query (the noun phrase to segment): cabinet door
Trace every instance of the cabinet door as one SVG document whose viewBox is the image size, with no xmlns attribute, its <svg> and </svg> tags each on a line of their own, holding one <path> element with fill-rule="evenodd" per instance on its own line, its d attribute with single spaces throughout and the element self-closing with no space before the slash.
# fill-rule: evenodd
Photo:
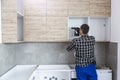
<svg viewBox="0 0 120 80">
<path fill-rule="evenodd" d="M 106 34 L 108 33 L 106 33 L 108 29 L 107 30 L 108 27 L 106 18 L 91 18 L 90 21 L 90 28 L 89 35 L 91 35 L 95 37 L 96 41 L 108 41 L 106 39 L 108 35 Z"/>
<path fill-rule="evenodd" d="M 45 34 L 47 33 L 46 28 L 46 0 L 24 0 L 24 41 L 40 41 L 44 39 L 46 39 L 46 35 Z"/>
<path fill-rule="evenodd" d="M 24 4 L 25 9 L 24 14 L 25 15 L 24 18 L 24 41 L 38 41 L 45 42 L 49 41 L 47 42 L 53 41 L 51 42 L 60 41 L 66 41 L 67 39 L 67 13 L 68 15 L 67 10 L 67 1 L 69 0 L 63 1 L 65 0 L 34 0 L 28 1 L 30 0 L 25 0 L 24 2 L 25 6 Z"/>
<path fill-rule="evenodd" d="M 69 3 L 69 16 L 89 16 L 89 0 L 70 0 Z"/>
<path fill-rule="evenodd" d="M 68 6 L 69 0 L 47 0 L 47 17 L 67 17 L 68 15 Z"/>
<path fill-rule="evenodd" d="M 110 0 L 90 0 L 90 16 L 110 16 L 111 14 L 111 9 L 110 11 L 111 7 L 111 3 Z"/>
<path fill-rule="evenodd" d="M 67 26 L 68 20 L 68 18 L 66 17 L 47 17 L 47 27 L 48 25 L 47 29 L 48 35 L 46 36 L 50 39 L 47 41 L 53 41 L 58 42 L 59 40 L 59 42 L 63 41 L 67 41 L 67 33 L 68 29 L 67 31 L 68 24 Z"/>
<path fill-rule="evenodd" d="M 2 0 L 2 42 L 5 43 L 12 43 L 17 42 L 17 10 L 16 12 L 17 8 L 17 1 L 15 0 Z"/>
<path fill-rule="evenodd" d="M 47 30 L 48 34 L 47 37 L 49 38 L 48 41 L 52 41 L 56 42 L 57 41 L 61 42 L 62 41 L 66 41 L 67 39 L 67 29 L 68 25 L 67 27 L 68 21 L 68 17 L 67 19 L 68 15 L 68 6 L 69 0 L 47 0 L 47 27 L 48 25 Z"/>
</svg>

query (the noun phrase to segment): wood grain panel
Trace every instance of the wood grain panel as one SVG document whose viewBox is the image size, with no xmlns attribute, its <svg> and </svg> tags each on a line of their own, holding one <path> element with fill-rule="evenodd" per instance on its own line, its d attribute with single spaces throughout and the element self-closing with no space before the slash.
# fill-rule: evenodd
<svg viewBox="0 0 120 80">
<path fill-rule="evenodd" d="M 59 39 L 63 41 L 66 41 L 67 39 L 67 29 L 64 27 L 68 27 L 66 26 L 57 27 L 59 26 L 54 26 L 48 30 L 48 33 L 52 33 L 47 35 L 51 37 L 49 38 L 53 38 L 58 41 L 59 41 Z M 54 27 L 55 27 L 55 28 L 54 29 Z"/>
<path fill-rule="evenodd" d="M 48 33 L 51 33 L 47 35 L 51 37 L 50 38 L 54 40 L 55 41 L 67 41 L 67 33 L 68 21 L 68 17 L 47 17 L 47 23 L 48 29 Z"/>
<path fill-rule="evenodd" d="M 67 17 L 68 15 L 68 9 L 47 9 L 47 16 L 50 17 Z"/>
<path fill-rule="evenodd" d="M 90 5 L 89 7 L 90 3 L 89 5 L 89 0 L 84 0 L 86 1 L 82 0 L 73 0 L 75 1 L 71 0 L 70 0 L 69 5 L 69 16 L 89 16 L 89 9 Z"/>
<path fill-rule="evenodd" d="M 110 16 L 111 14 L 111 9 L 110 6 L 111 8 L 111 4 L 110 0 L 90 0 L 90 16 Z"/>
<path fill-rule="evenodd" d="M 34 16 L 36 17 L 31 16 L 33 17 L 29 16 L 27 17 L 25 17 L 24 20 L 25 22 L 24 23 L 25 27 L 33 26 L 33 27 L 38 25 L 38 26 L 46 24 L 46 17 L 42 17 Z"/>
<path fill-rule="evenodd" d="M 44 35 L 46 34 L 44 33 L 48 32 L 44 29 L 46 29 L 46 18 L 47 20 L 46 15 L 46 0 L 24 0 L 24 9 L 25 7 L 24 16 L 24 41 L 40 41 L 42 40 L 38 37 Z"/>
<path fill-rule="evenodd" d="M 69 0 L 47 0 L 47 16 L 50 17 L 67 17 L 68 15 L 68 10 Z"/>
<path fill-rule="evenodd" d="M 44 29 L 46 29 L 46 17 L 36 17 L 32 16 L 34 17 L 27 17 L 25 18 L 24 27 L 24 41 L 26 41 L 33 40 L 30 38 L 38 38 L 38 36 L 40 36 L 44 34 Z M 37 32 L 37 35 L 36 36 L 32 36 L 32 34 L 36 34 Z M 28 38 L 28 36 L 29 36 L 29 37 Z"/>
<path fill-rule="evenodd" d="M 46 9 L 44 8 L 39 8 L 39 5 L 37 9 L 37 7 L 30 7 L 29 9 L 25 9 L 24 12 L 26 15 L 27 16 L 33 16 L 46 17 Z"/>
<path fill-rule="evenodd" d="M 55 26 L 63 25 L 67 25 L 68 23 L 68 17 L 47 17 L 47 25 L 57 25 Z"/>
<path fill-rule="evenodd" d="M 65 5 L 63 5 L 68 3 L 61 0 L 44 0 L 47 1 L 46 4 L 46 8 L 44 7 L 43 6 L 44 3 L 37 3 L 37 5 L 31 3 L 29 4 L 25 4 L 25 10 L 26 8 L 24 20 L 25 21 L 24 24 L 24 41 L 31 42 L 57 42 L 66 41 L 67 39 L 67 16 L 68 12 L 67 14 L 68 9 L 66 8 L 69 8 Z M 30 9 L 34 9 L 33 11 L 29 11 Z M 28 1 L 30 0 L 27 0 L 24 2 Z M 43 5 L 40 5 L 41 4 Z"/>
<path fill-rule="evenodd" d="M 15 0 L 2 0 L 2 42 L 5 43 L 12 43 L 17 42 L 17 10 L 16 12 L 17 8 L 17 1 Z"/>
</svg>

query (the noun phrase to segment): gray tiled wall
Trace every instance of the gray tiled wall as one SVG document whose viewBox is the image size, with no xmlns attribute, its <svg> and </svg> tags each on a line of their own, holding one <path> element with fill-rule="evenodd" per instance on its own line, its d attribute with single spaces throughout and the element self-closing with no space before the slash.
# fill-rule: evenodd
<svg viewBox="0 0 120 80">
<path fill-rule="evenodd" d="M 8 44 L 9 45 L 1 44 L 0 45 L 0 75 L 7 71 L 8 69 L 12 68 L 15 64 L 15 45 L 11 44 L 10 45 Z"/>
<path fill-rule="evenodd" d="M 69 53 L 66 51 L 66 47 L 67 47 L 69 43 L 21 43 L 17 44 L 0 44 L 0 65 L 3 65 L 1 66 L 0 67 L 0 74 L 7 70 L 8 69 L 16 64 L 24 65 L 39 64 L 71 64 L 75 63 L 75 61 L 74 57 L 73 52 Z M 97 62 L 97 65 L 104 66 L 105 66 L 105 60 L 106 48 L 106 44 L 108 43 L 96 43 L 95 48 L 95 54 Z"/>
<path fill-rule="evenodd" d="M 75 61 L 74 57 L 73 52 L 69 53 L 66 51 L 66 47 L 70 44 L 68 43 L 23 43 L 25 44 L 21 43 L 23 44 L 17 44 L 16 47 L 17 45 L 16 50 L 16 63 L 19 64 L 70 64 L 75 63 Z M 95 54 L 98 66 L 99 65 L 105 65 L 105 45 L 107 44 L 103 43 L 96 43 L 95 48 Z"/>
<path fill-rule="evenodd" d="M 106 56 L 106 65 L 110 67 L 113 71 L 113 79 L 111 80 L 117 80 L 117 52 L 118 54 L 117 49 L 118 48 L 117 43 L 111 43 L 107 45 L 106 46 L 107 53 Z"/>
<path fill-rule="evenodd" d="M 74 63 L 74 59 L 73 54 L 68 53 L 66 50 L 67 43 L 25 43 L 23 44 L 18 44 L 16 48 L 16 63 L 19 64 L 61 64 L 70 63 Z"/>
</svg>

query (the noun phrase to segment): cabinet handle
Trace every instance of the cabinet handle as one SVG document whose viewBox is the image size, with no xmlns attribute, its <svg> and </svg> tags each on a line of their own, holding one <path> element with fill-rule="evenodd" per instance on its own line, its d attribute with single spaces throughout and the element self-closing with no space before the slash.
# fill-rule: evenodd
<svg viewBox="0 0 120 80">
<path fill-rule="evenodd" d="M 36 80 L 35 79 L 34 75 L 32 80 Z"/>
<path fill-rule="evenodd" d="M 103 24 L 104 27 L 106 27 L 106 24 Z"/>
</svg>

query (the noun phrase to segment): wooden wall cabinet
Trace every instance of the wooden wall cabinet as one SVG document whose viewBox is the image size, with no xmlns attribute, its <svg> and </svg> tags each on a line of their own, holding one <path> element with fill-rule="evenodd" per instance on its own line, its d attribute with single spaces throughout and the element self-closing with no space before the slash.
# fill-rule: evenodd
<svg viewBox="0 0 120 80">
<path fill-rule="evenodd" d="M 99 17 L 103 16 L 106 17 L 110 17 L 110 8 L 111 4 L 110 0 L 23 0 L 23 3 L 22 0 L 11 0 L 13 1 L 6 0 L 2 0 L 2 23 L 2 43 L 15 43 L 20 41 L 31 42 L 57 42 L 68 41 L 68 31 L 69 17 Z M 23 4 L 24 2 L 24 6 Z M 23 14 L 24 12 L 24 16 Z"/>
<path fill-rule="evenodd" d="M 90 0 L 90 16 L 100 16 L 98 17 L 102 16 L 106 16 L 110 17 L 111 13 L 111 0 Z"/>
<path fill-rule="evenodd" d="M 47 17 L 67 17 L 68 15 L 68 10 L 69 0 L 47 0 L 46 7 L 47 5 Z"/>
<path fill-rule="evenodd" d="M 24 0 L 24 41 L 28 42 L 31 41 L 41 41 L 46 39 L 45 37 L 47 36 L 45 36 L 47 32 L 46 27 L 47 29 L 46 23 L 47 19 L 46 21 L 47 18 L 46 13 L 46 0 Z"/>
<path fill-rule="evenodd" d="M 22 29 L 20 32 L 20 28 L 21 30 L 23 26 L 23 11 L 22 11 L 23 9 L 22 4 L 23 4 L 22 0 L 11 0 L 13 1 L 7 0 L 2 0 L 1 3 L 1 10 L 2 14 L 1 25 L 1 30 L 2 34 L 1 36 L 2 38 L 1 43 L 13 43 L 20 42 L 18 41 L 22 39 L 18 36 L 21 35 L 22 37 L 22 31 L 21 33 Z"/>
<path fill-rule="evenodd" d="M 17 8 L 16 6 L 17 6 L 16 2 L 18 1 L 16 0 L 2 0 L 2 4 L 1 2 L 2 6 L 2 43 L 12 43 L 17 42 L 17 10 L 16 12 Z"/>
<path fill-rule="evenodd" d="M 56 41 L 60 42 L 63 41 L 67 41 L 67 29 L 68 25 L 67 27 L 68 23 L 68 8 L 69 0 L 47 0 L 47 19 L 48 33 L 50 35 L 46 36 L 49 37 L 50 41 L 53 41 L 58 42 Z"/>
<path fill-rule="evenodd" d="M 68 7 L 69 11 L 69 16 L 91 16 L 96 17 L 94 16 L 102 17 L 100 16 L 106 17 L 104 16 L 110 17 L 111 13 L 111 0 L 70 0 L 69 3 L 69 9 Z"/>
<path fill-rule="evenodd" d="M 48 42 L 46 41 L 51 42 L 66 41 L 67 39 L 67 23 L 68 17 L 67 19 L 68 13 L 68 1 L 70 0 L 31 0 L 31 3 L 29 0 L 25 0 L 24 3 L 25 8 L 24 11 L 24 16 L 25 14 L 24 19 L 24 41 L 33 41 Z"/>
<path fill-rule="evenodd" d="M 89 16 L 89 4 L 90 6 L 89 0 L 70 0 L 69 3 L 69 16 Z"/>
<path fill-rule="evenodd" d="M 25 0 L 24 3 L 24 8 L 25 6 L 24 13 L 25 13 L 24 20 L 24 41 L 30 41 L 51 42 L 56 42 L 67 41 L 68 39 L 68 32 L 69 30 L 67 29 L 69 25 L 68 26 L 68 21 L 69 17 L 73 17 L 75 16 L 77 17 L 84 16 L 88 17 L 86 16 L 110 16 L 110 0 L 76 0 Z"/>
<path fill-rule="evenodd" d="M 48 36 L 45 37 L 49 37 L 51 40 L 49 41 L 56 41 L 54 42 L 58 41 L 60 42 L 61 41 L 67 41 L 67 29 L 68 25 L 67 27 L 68 23 L 68 17 L 47 17 L 47 25 L 48 29 L 47 27 L 48 31 Z"/>
</svg>

